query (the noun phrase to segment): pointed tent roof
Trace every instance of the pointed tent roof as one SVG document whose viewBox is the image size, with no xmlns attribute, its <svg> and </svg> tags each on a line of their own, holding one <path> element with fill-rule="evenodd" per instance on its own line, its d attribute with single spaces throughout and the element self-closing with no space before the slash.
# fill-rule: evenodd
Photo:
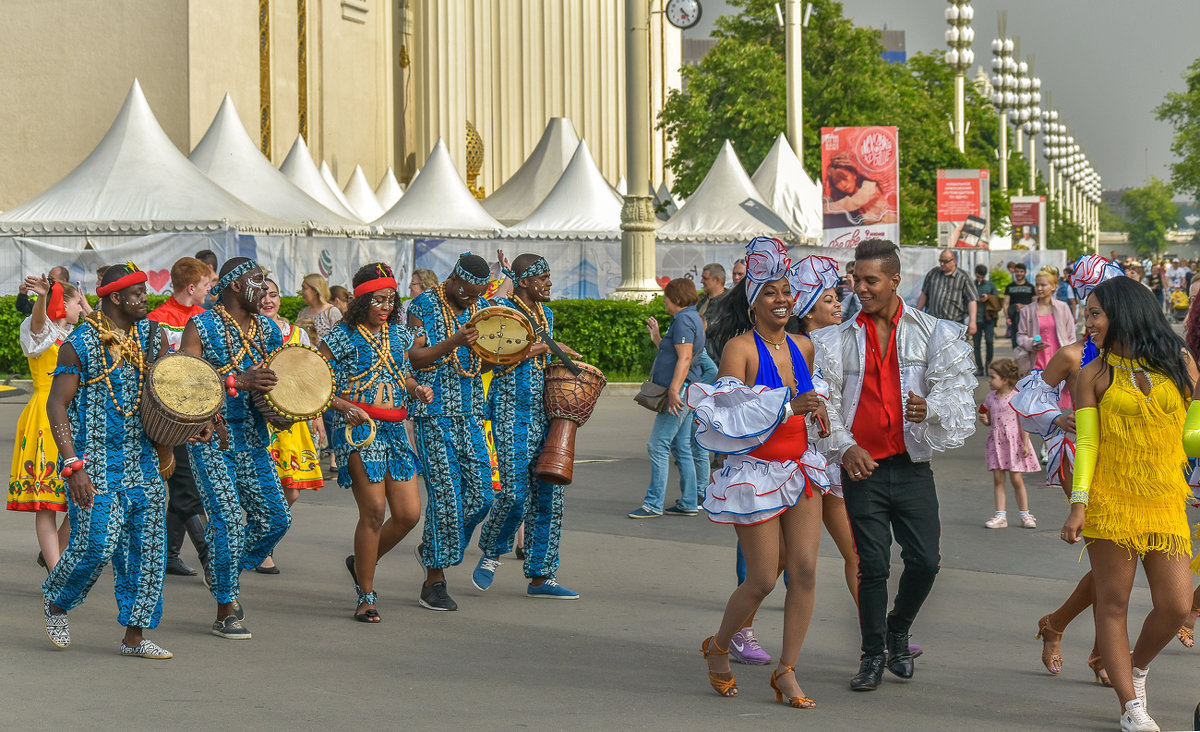
<svg viewBox="0 0 1200 732">
<path fill-rule="evenodd" d="M 628 194 L 628 188 L 626 180 L 624 176 L 621 176 L 614 187 L 617 192 L 623 196 Z"/>
<path fill-rule="evenodd" d="M 389 167 L 386 173 L 375 190 L 375 196 L 383 212 L 390 209 L 400 198 L 403 194 L 403 190 L 399 184 L 394 174 L 393 170 Z"/>
<path fill-rule="evenodd" d="M 304 228 L 297 223 L 281 220 L 250 207 L 203 174 L 173 144 L 158 123 L 136 78 L 122 107 L 105 136 L 88 157 L 60 181 L 39 196 L 0 215 L 0 231 L 12 233 L 79 233 L 213 230 L 230 226 L 249 232 L 301 233 Z"/>
<path fill-rule="evenodd" d="M 662 207 L 662 213 L 658 215 L 666 220 L 679 211 L 679 205 L 666 185 L 664 180 L 654 193 L 654 198 L 656 209 Z"/>
<path fill-rule="evenodd" d="M 620 239 L 620 217 L 623 200 L 608 183 L 598 169 L 585 142 L 581 141 L 563 174 L 548 195 L 530 216 L 507 231 L 505 235 L 519 238 Z"/>
<path fill-rule="evenodd" d="M 373 224 L 390 234 L 437 237 L 493 237 L 502 225 L 485 211 L 471 193 L 451 160 L 444 141 L 440 137 L 421 171 L 398 202 Z"/>
<path fill-rule="evenodd" d="M 360 218 L 368 222 L 373 221 L 383 214 L 385 210 L 380 204 L 365 177 L 360 165 L 356 165 L 355 169 L 345 189 L 345 196 L 350 205 Z"/>
<path fill-rule="evenodd" d="M 252 206 L 279 218 L 299 223 L 312 224 L 316 228 L 341 232 L 362 227 L 359 223 L 335 214 L 303 192 L 273 166 L 260 152 L 243 127 L 231 98 L 227 93 L 207 132 L 188 157 L 192 163 L 223 188 Z"/>
<path fill-rule="evenodd" d="M 279 169 L 289 180 L 304 192 L 327 208 L 340 216 L 357 221 L 357 215 L 340 202 L 326 183 L 314 162 L 303 138 L 299 134 Z"/>
<path fill-rule="evenodd" d="M 341 204 L 353 213 L 358 214 L 343 193 L 337 182 L 336 178 L 327 162 L 322 160 L 319 171 L 322 178 Z"/>
<path fill-rule="evenodd" d="M 487 212 L 507 226 L 523 220 L 543 201 L 565 170 L 579 143 L 579 139 L 570 121 L 566 118 L 556 117 L 550 119 L 541 138 L 528 158 L 510 178 L 483 201 L 483 207 Z"/>
<path fill-rule="evenodd" d="M 802 241 L 815 243 L 821 241 L 823 233 L 823 221 L 821 205 L 822 192 L 819 186 L 810 179 L 785 136 L 781 133 L 773 146 L 752 177 L 752 182 L 772 209 L 787 223 L 791 231 Z"/>
<path fill-rule="evenodd" d="M 675 216 L 657 230 L 656 237 L 661 240 L 678 241 L 718 241 L 741 242 L 762 235 L 781 235 L 790 238 L 788 226 L 770 207 L 761 196 L 742 167 L 730 142 L 726 140 L 704 180 Z"/>
</svg>

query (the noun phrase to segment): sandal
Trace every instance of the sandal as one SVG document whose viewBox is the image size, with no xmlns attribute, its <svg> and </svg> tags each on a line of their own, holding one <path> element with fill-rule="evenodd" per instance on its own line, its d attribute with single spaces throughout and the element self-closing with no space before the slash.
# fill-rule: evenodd
<svg viewBox="0 0 1200 732">
<path fill-rule="evenodd" d="M 1102 659 L 1099 655 L 1094 655 L 1088 659 L 1087 664 L 1093 671 L 1096 678 L 1096 682 L 1106 687 L 1112 687 Z"/>
<path fill-rule="evenodd" d="M 352 578 L 354 584 L 357 590 L 359 583 L 356 572 L 355 565 L 355 556 L 352 554 L 346 557 L 345 562 L 347 568 Z"/>
<path fill-rule="evenodd" d="M 357 613 L 353 616 L 357 621 L 367 623 L 377 623 L 381 622 L 381 617 L 375 608 L 370 608 L 361 613 Z M 356 583 L 355 589 L 358 594 L 358 606 L 367 605 L 375 605 L 377 602 L 377 595 L 375 590 L 364 594 Z"/>
<path fill-rule="evenodd" d="M 1046 669 L 1052 674 L 1060 674 L 1063 664 L 1063 659 L 1061 651 L 1061 642 L 1064 632 L 1054 629 L 1050 624 L 1048 614 L 1039 619 L 1039 628 L 1034 638 L 1043 640 L 1043 647 L 1041 659 Z"/>
<path fill-rule="evenodd" d="M 1183 646 L 1190 648 L 1194 647 L 1195 643 L 1194 638 L 1194 626 L 1198 612 L 1200 614 L 1200 608 L 1192 607 L 1189 617 L 1189 625 L 1182 626 L 1177 632 L 1177 637 Z"/>
<path fill-rule="evenodd" d="M 773 670 L 770 681 L 771 688 L 775 691 L 776 701 L 782 703 L 784 700 L 783 693 L 777 686 L 776 681 L 778 678 L 789 673 L 794 674 L 794 667 L 780 662 L 780 666 L 785 669 L 782 674 L 778 674 L 777 670 Z M 816 707 L 815 701 L 805 696 L 797 696 L 793 697 L 789 697 L 788 702 L 792 708 L 811 709 Z"/>
<path fill-rule="evenodd" d="M 738 692 L 734 675 L 730 672 L 727 678 L 722 678 L 710 670 L 708 676 L 712 688 L 720 695 L 724 697 L 732 697 L 737 696 Z M 703 640 L 701 650 L 706 660 L 710 656 L 728 655 L 728 649 L 719 649 L 713 635 Z M 715 650 L 709 650 L 710 645 Z"/>
</svg>

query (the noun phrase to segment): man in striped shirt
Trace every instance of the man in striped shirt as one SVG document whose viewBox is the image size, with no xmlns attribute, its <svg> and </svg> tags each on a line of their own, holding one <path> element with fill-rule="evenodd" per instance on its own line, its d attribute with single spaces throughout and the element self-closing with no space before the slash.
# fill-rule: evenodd
<svg viewBox="0 0 1200 732">
<path fill-rule="evenodd" d="M 926 275 L 916 307 L 934 317 L 967 324 L 967 335 L 974 335 L 977 329 L 976 317 L 978 293 L 972 278 L 962 271 L 958 269 L 954 250 L 946 249 L 939 253 L 938 266 Z"/>
</svg>

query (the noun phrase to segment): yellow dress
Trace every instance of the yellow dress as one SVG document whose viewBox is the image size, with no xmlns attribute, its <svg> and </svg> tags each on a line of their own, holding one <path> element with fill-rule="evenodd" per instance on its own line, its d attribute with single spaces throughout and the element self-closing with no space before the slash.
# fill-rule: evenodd
<svg viewBox="0 0 1200 732">
<path fill-rule="evenodd" d="M 307 422 L 299 422 L 284 430 L 279 430 L 269 425 L 270 439 L 270 454 L 275 464 L 283 488 L 319 490 L 325 483 L 311 429 Z M 284 341 L 285 345 L 301 343 L 302 329 L 292 326 Z"/>
<path fill-rule="evenodd" d="M 1098 456 L 1082 534 L 1085 538 L 1109 540 L 1142 556 L 1151 551 L 1160 551 L 1170 555 L 1191 555 L 1191 534 L 1186 512 L 1186 505 L 1191 492 L 1186 480 L 1187 459 L 1182 446 L 1181 436 L 1189 402 L 1170 379 L 1158 372 L 1143 370 L 1140 363 L 1107 354 L 1105 359 L 1113 367 L 1111 384 L 1101 399 L 1098 408 L 1100 427 Z M 1134 381 L 1134 370 L 1141 370 L 1152 384 L 1149 396 L 1143 394 Z"/>
<path fill-rule="evenodd" d="M 18 419 L 7 504 L 8 510 L 21 511 L 53 510 L 65 511 L 67 507 L 65 481 L 59 476 L 57 446 L 53 439 L 46 410 L 53 372 L 57 362 L 60 340 L 67 334 L 52 323 L 47 323 L 47 331 L 38 337 L 29 334 L 30 318 L 22 323 L 20 334 L 21 344 L 27 355 L 33 382 L 34 392 Z"/>
</svg>

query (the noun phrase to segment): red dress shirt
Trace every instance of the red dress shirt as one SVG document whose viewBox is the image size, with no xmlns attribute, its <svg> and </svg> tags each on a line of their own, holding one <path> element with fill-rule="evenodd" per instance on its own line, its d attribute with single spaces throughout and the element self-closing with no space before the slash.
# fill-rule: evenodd
<svg viewBox="0 0 1200 732">
<path fill-rule="evenodd" d="M 873 318 L 864 312 L 858 313 L 857 322 L 863 327 L 865 351 L 861 393 L 851 432 L 857 444 L 868 451 L 872 458 L 877 461 L 906 452 L 903 429 L 902 400 L 896 343 L 897 328 L 904 306 L 902 300 L 892 320 L 893 325 L 886 350 L 880 353 L 878 333 Z"/>
</svg>

